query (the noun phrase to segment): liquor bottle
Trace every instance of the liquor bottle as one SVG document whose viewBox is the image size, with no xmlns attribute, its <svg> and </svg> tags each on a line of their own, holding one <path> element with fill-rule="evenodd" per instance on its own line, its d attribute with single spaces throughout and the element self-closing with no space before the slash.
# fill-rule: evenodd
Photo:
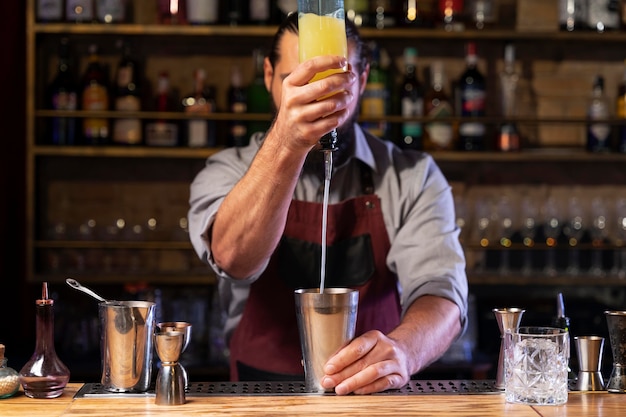
<svg viewBox="0 0 626 417">
<path fill-rule="evenodd" d="M 271 102 L 271 98 L 265 85 L 263 68 L 265 55 L 261 49 L 256 49 L 253 51 L 254 73 L 254 77 L 252 81 L 248 86 L 247 91 L 247 112 L 258 114 L 268 114 L 272 111 Z M 270 128 L 271 121 L 250 121 L 248 124 L 248 132 L 252 134 L 259 131 L 265 131 Z"/>
<path fill-rule="evenodd" d="M 359 27 L 368 25 L 369 19 L 368 13 L 369 7 L 368 0 L 344 0 L 344 7 L 347 19 L 351 20 L 355 25 Z"/>
<path fill-rule="evenodd" d="M 610 126 L 606 121 L 609 116 L 609 104 L 604 89 L 604 77 L 598 74 L 594 79 L 591 98 L 589 103 L 587 116 L 589 120 L 593 120 L 596 122 L 590 122 L 587 127 L 587 150 L 591 152 L 606 152 L 610 151 L 610 135 L 611 131 Z"/>
<path fill-rule="evenodd" d="M 42 284 L 42 298 L 35 301 L 36 309 L 35 313 L 36 319 L 36 344 L 34 352 L 28 361 L 24 364 L 19 373 L 20 382 L 27 397 L 42 399 L 59 397 L 68 383 L 70 376 L 70 372 L 66 365 L 62 362 L 55 351 L 54 336 L 54 300 L 49 298 L 47 282 Z"/>
<path fill-rule="evenodd" d="M 219 9 L 218 0 L 186 0 L 186 13 L 187 21 L 192 25 L 205 25 L 218 23 L 219 17 Z"/>
<path fill-rule="evenodd" d="M 229 111 L 236 114 L 242 114 L 247 112 L 247 103 L 246 90 L 243 85 L 241 70 L 239 66 L 234 66 L 231 71 L 231 79 L 227 94 L 227 99 Z M 247 145 L 248 139 L 247 130 L 247 126 L 245 122 L 238 120 L 236 120 L 230 123 L 228 138 L 228 145 L 239 147 Z"/>
<path fill-rule="evenodd" d="M 485 116 L 485 108 L 486 94 L 485 81 L 484 77 L 477 67 L 477 59 L 476 46 L 474 42 L 467 43 L 466 64 L 466 68 L 458 82 L 458 90 L 457 95 L 460 107 L 458 113 L 462 118 L 467 119 Z M 472 151 L 485 150 L 485 139 L 486 127 L 482 122 L 475 121 L 461 121 L 459 128 L 459 145 L 461 150 Z"/>
<path fill-rule="evenodd" d="M 616 117 L 623 120 L 623 124 L 620 124 L 617 130 L 618 131 L 617 140 L 617 150 L 622 153 L 626 153 L 626 59 L 624 62 L 623 78 L 618 87 L 617 99 L 616 108 Z"/>
<path fill-rule="evenodd" d="M 463 20 L 464 0 L 439 0 L 439 5 L 440 25 L 447 31 L 461 31 L 465 29 L 465 24 Z"/>
<path fill-rule="evenodd" d="M 586 23 L 585 21 L 587 13 L 587 0 L 559 0 L 558 8 L 559 18 L 559 26 L 561 31 L 577 31 L 585 29 Z"/>
<path fill-rule="evenodd" d="M 493 27 L 497 19 L 498 9 L 498 4 L 497 0 L 469 0 L 467 4 L 468 14 L 475 28 L 481 30 L 487 28 Z"/>
<path fill-rule="evenodd" d="M 248 5 L 248 23 L 255 25 L 266 25 L 271 24 L 274 18 L 273 2 L 269 0 L 249 0 Z"/>
<path fill-rule="evenodd" d="M 598 32 L 610 31 L 619 29 L 620 25 L 620 20 L 618 2 L 614 0 L 588 0 L 586 13 L 587 27 Z"/>
<path fill-rule="evenodd" d="M 68 22 L 83 23 L 91 22 L 95 19 L 94 8 L 94 0 L 66 0 L 66 10 L 65 17 Z"/>
<path fill-rule="evenodd" d="M 158 0 L 157 7 L 157 19 L 159 24 L 170 25 L 183 25 L 187 23 L 186 14 L 186 2 L 181 0 Z"/>
<path fill-rule="evenodd" d="M 133 58 L 131 46 L 128 42 L 123 42 L 122 47 L 123 51 L 121 59 L 117 69 L 115 90 L 114 109 L 119 112 L 137 112 L 141 110 L 141 73 L 138 62 Z M 117 144 L 134 145 L 139 145 L 142 141 L 142 121 L 138 118 L 134 117 L 132 118 L 119 118 L 114 120 L 113 125 L 113 142 Z"/>
<path fill-rule="evenodd" d="M 437 19 L 438 0 L 402 0 L 402 10 L 400 18 L 398 19 L 400 25 L 410 27 L 431 28 L 435 26 Z"/>
<path fill-rule="evenodd" d="M 382 29 L 396 26 L 397 22 L 396 2 L 392 0 L 370 0 L 370 13 L 369 20 L 372 26 L 378 29 Z"/>
<path fill-rule="evenodd" d="M 96 0 L 96 10 L 97 20 L 102 23 L 125 23 L 131 21 L 132 7 L 133 2 L 130 0 Z"/>
<path fill-rule="evenodd" d="M 48 108 L 61 111 L 75 111 L 78 107 L 78 95 L 77 86 L 70 66 L 69 47 L 69 42 L 67 38 L 62 38 L 60 43 L 57 72 L 54 79 L 48 87 Z M 76 119 L 72 117 L 55 117 L 51 119 L 50 138 L 49 140 L 51 144 L 60 145 L 74 145 L 76 138 Z"/>
<path fill-rule="evenodd" d="M 276 0 L 277 7 L 280 15 L 280 21 L 284 20 L 290 13 L 297 12 L 298 8 L 298 0 Z"/>
<path fill-rule="evenodd" d="M 497 139 L 496 144 L 497 149 L 501 151 L 516 151 L 520 149 L 520 139 L 517 127 L 511 119 L 517 116 L 516 105 L 516 101 L 518 97 L 517 90 L 519 79 L 519 75 L 516 70 L 515 65 L 515 50 L 513 44 L 509 43 L 505 45 L 504 62 L 504 68 L 499 77 L 501 114 L 505 121 L 501 126 Z"/>
<path fill-rule="evenodd" d="M 206 73 L 204 69 L 196 69 L 193 74 L 193 88 L 191 93 L 184 97 L 182 102 L 185 113 L 200 116 L 197 118 L 192 118 L 186 121 L 186 127 L 185 131 L 187 139 L 187 145 L 190 147 L 200 147 L 215 146 L 216 140 L 215 123 L 206 119 L 206 116 L 216 111 L 215 94 L 211 89 L 205 86 Z"/>
<path fill-rule="evenodd" d="M 222 19 L 225 24 L 232 26 L 236 26 L 243 25 L 247 23 L 247 19 L 249 15 L 248 6 L 249 4 L 247 0 L 222 0 L 220 4 L 220 10 L 222 15 Z"/>
<path fill-rule="evenodd" d="M 167 146 L 171 147 L 179 145 L 179 130 L 178 123 L 174 120 L 157 119 L 149 122 L 146 125 L 145 143 L 149 146 Z M 177 111 L 177 100 L 171 88 L 169 74 L 166 72 L 161 72 L 158 77 L 157 86 L 157 92 L 152 109 L 158 112 L 172 112 Z"/>
<path fill-rule="evenodd" d="M 406 118 L 421 118 L 424 114 L 424 98 L 421 84 L 418 79 L 417 74 L 417 49 L 410 47 L 404 48 L 404 74 L 400 90 L 401 115 Z M 401 135 L 402 139 L 399 145 L 404 148 L 415 149 L 422 149 L 423 145 L 422 139 L 423 133 L 421 122 L 409 121 L 411 122 L 403 122 L 401 128 Z"/>
<path fill-rule="evenodd" d="M 99 57 L 97 47 L 94 43 L 89 46 L 89 52 L 88 65 L 83 76 L 82 86 L 81 109 L 87 111 L 105 111 L 109 109 L 108 75 L 106 70 Z M 85 143 L 90 145 L 105 144 L 109 142 L 109 123 L 106 118 L 96 117 L 88 117 L 83 119 L 82 131 Z"/>
<path fill-rule="evenodd" d="M 63 0 L 37 0 L 36 9 L 36 20 L 39 22 L 59 22 L 63 20 L 64 16 L 64 12 L 63 7 L 64 3 Z"/>
<path fill-rule="evenodd" d="M 363 95 L 361 101 L 361 116 L 366 119 L 369 118 L 381 119 L 365 121 L 362 126 L 371 133 L 383 139 L 386 133 L 386 122 L 383 120 L 386 114 L 387 82 L 384 72 L 380 66 L 380 50 L 378 45 L 372 42 L 370 46 L 372 53 L 372 57 L 370 65 L 370 70 Z"/>
<path fill-rule="evenodd" d="M 426 92 L 424 97 L 425 115 L 427 119 L 432 120 L 425 124 L 424 135 L 424 150 L 454 150 L 454 131 L 452 122 L 448 121 L 437 121 L 437 119 L 450 119 L 454 114 L 454 110 L 453 105 L 449 96 L 445 90 L 445 79 L 442 61 L 435 61 L 431 66 L 431 80 L 430 87 Z"/>
</svg>

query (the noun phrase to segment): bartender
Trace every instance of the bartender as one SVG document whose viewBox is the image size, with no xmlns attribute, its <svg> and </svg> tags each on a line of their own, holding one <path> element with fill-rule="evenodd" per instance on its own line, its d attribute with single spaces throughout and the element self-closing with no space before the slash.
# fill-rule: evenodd
<svg viewBox="0 0 626 417">
<path fill-rule="evenodd" d="M 264 64 L 264 79 L 276 110 L 270 130 L 252 135 L 249 146 L 225 149 L 210 157 L 191 185 L 189 220 L 190 237 L 198 256 L 216 272 L 221 302 L 228 314 L 224 332 L 229 343 L 231 380 L 303 380 L 302 356 L 295 311 L 294 289 L 319 287 L 324 169 L 323 152 L 319 151 L 319 138 L 336 128 L 339 136 L 329 194 L 327 244 L 326 287 L 348 287 L 360 290 L 356 337 L 325 364 L 322 386 L 340 395 L 372 393 L 402 387 L 414 375 L 441 356 L 466 327 L 468 290 L 463 252 L 458 238 L 451 187 L 429 154 L 403 150 L 368 133 L 357 124 L 359 103 L 369 74 L 369 51 L 354 25 L 347 20 L 348 57 L 320 56 L 299 64 L 297 13 L 290 14 L 280 26 Z M 309 83 L 316 73 L 346 67 L 350 70 Z"/>
</svg>

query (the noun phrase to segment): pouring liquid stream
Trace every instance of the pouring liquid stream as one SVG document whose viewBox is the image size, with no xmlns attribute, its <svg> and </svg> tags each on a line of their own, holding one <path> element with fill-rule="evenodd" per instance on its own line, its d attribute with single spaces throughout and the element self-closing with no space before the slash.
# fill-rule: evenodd
<svg viewBox="0 0 626 417">
<path fill-rule="evenodd" d="M 329 191 L 332 174 L 332 168 L 333 162 L 332 155 L 332 151 L 328 150 L 324 150 L 324 189 L 322 213 L 322 217 L 321 256 L 321 265 L 320 288 L 320 293 L 324 293 L 326 267 L 327 245 L 327 223 L 328 209 Z"/>
</svg>

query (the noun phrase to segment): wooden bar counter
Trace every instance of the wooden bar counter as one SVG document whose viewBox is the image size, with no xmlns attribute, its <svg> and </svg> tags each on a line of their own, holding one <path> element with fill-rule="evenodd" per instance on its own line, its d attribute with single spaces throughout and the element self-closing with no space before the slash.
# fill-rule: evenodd
<svg viewBox="0 0 626 417">
<path fill-rule="evenodd" d="M 55 399 L 40 400 L 28 398 L 21 391 L 9 399 L 0 400 L 0 417 L 45 417 L 70 416 L 77 417 L 112 416 L 116 417 L 139 416 L 231 416 L 235 417 L 262 416 L 379 416 L 496 417 L 504 416 L 553 417 L 589 417 L 598 416 L 617 417 L 626 415 L 626 395 L 597 392 L 590 393 L 570 392 L 567 404 L 560 406 L 531 406 L 505 403 L 504 393 L 487 394 L 401 395 L 389 396 L 381 395 L 359 396 L 354 395 L 341 397 L 332 395 L 264 396 L 254 395 L 198 397 L 188 396 L 186 404 L 178 406 L 161 406 L 155 405 L 153 396 L 105 397 L 97 398 L 91 397 L 73 398 L 83 384 L 71 383 L 66 388 L 62 396 Z"/>
</svg>

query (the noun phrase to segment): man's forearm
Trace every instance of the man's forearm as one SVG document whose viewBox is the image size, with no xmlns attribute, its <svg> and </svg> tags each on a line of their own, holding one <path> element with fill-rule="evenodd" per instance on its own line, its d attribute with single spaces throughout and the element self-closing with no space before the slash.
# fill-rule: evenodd
<svg viewBox="0 0 626 417">
<path fill-rule="evenodd" d="M 417 299 L 411 304 L 402 320 L 401 324 L 388 335 L 403 346 L 409 360 L 411 374 L 415 374 L 442 356 L 461 331 L 460 314 L 458 306 L 450 300 L 440 297 L 428 295 Z"/>
<path fill-rule="evenodd" d="M 296 183 L 306 154 L 299 155 L 290 153 L 276 145 L 277 141 L 266 140 L 247 172 L 226 197 L 219 210 L 212 228 L 211 249 L 213 258 L 218 265 L 231 276 L 238 278 L 245 278 L 257 272 L 274 250 L 279 241 L 284 229 L 285 221 Z"/>
</svg>

